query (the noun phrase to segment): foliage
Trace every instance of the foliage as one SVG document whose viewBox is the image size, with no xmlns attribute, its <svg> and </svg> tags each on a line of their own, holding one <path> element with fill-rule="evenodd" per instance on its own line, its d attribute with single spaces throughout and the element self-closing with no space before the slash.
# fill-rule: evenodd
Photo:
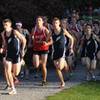
<svg viewBox="0 0 100 100">
<path fill-rule="evenodd" d="M 21 21 L 27 26 L 33 26 L 34 22 L 35 24 L 34 18 L 35 20 L 36 16 L 41 15 L 47 15 L 50 19 L 55 16 L 61 17 L 63 15 L 66 8 L 76 8 L 74 9 L 81 7 L 79 6 L 84 7 L 89 3 L 87 1 L 89 0 L 3 0 L 1 1 L 0 2 L 0 20 L 4 19 L 5 18 L 10 18 L 15 21 L 21 20 L 19 21 Z M 100 6 L 98 2 L 100 0 L 92 0 L 94 5 L 96 1 L 96 5 L 97 3 L 99 7 Z M 94 6 L 96 6 L 95 4 Z"/>
</svg>

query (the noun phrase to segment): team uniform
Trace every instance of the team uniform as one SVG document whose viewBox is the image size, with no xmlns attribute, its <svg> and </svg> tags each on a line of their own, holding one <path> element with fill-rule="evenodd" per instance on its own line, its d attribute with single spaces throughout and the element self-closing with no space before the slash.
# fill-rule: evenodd
<svg viewBox="0 0 100 100">
<path fill-rule="evenodd" d="M 21 61 L 20 56 L 20 41 L 14 34 L 14 29 L 13 31 L 12 29 L 11 34 L 9 37 L 6 35 L 6 31 L 4 34 L 7 46 L 6 49 L 6 60 L 9 61 L 10 61 L 14 64 L 19 63 Z"/>
<path fill-rule="evenodd" d="M 90 39 L 86 39 L 86 36 L 84 34 L 84 41 L 81 54 L 81 57 L 88 57 L 92 60 L 95 60 L 96 59 L 96 55 L 98 50 L 98 45 L 97 41 L 93 38 L 93 35 L 91 35 Z"/>
<path fill-rule="evenodd" d="M 53 32 L 52 38 L 53 40 L 53 60 L 56 60 L 61 58 L 65 58 L 66 48 L 66 43 L 67 41 L 64 34 L 63 29 L 61 29 L 61 31 L 59 35 L 57 35 Z"/>
<path fill-rule="evenodd" d="M 49 46 L 48 46 L 42 43 L 44 42 L 42 41 L 46 41 L 46 37 L 47 37 L 45 32 L 45 30 L 46 32 L 45 27 L 43 27 L 42 31 L 39 33 L 35 27 L 35 30 L 33 36 L 34 34 L 33 47 L 33 54 L 41 55 L 42 54 L 48 54 Z"/>
</svg>

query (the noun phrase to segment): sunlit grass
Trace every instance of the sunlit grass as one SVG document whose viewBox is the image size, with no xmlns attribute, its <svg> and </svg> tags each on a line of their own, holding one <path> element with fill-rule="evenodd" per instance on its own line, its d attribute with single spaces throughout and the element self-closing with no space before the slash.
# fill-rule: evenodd
<svg viewBox="0 0 100 100">
<path fill-rule="evenodd" d="M 58 93 L 53 96 L 48 97 L 47 100 L 100 100 L 100 81 L 95 81 L 97 82 L 89 82 L 81 84 L 77 86 L 73 87 L 69 89 L 63 90 L 62 92 Z"/>
</svg>

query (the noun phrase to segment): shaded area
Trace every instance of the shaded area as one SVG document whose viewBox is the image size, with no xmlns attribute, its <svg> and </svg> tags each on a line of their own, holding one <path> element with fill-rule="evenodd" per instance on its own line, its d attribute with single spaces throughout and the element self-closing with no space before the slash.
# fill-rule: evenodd
<svg viewBox="0 0 100 100">
<path fill-rule="evenodd" d="M 4 1 L 0 1 L 0 20 L 1 20 L 8 17 L 15 21 L 20 20 L 22 21 L 25 26 L 29 26 L 28 27 L 33 25 L 34 23 L 34 18 L 35 20 L 36 16 L 41 15 L 45 15 L 49 16 L 50 19 L 55 16 L 57 16 L 62 17 L 64 13 L 66 10 L 67 9 L 78 9 L 83 10 L 80 12 L 83 12 L 88 11 L 88 7 L 91 6 L 93 6 L 93 8 L 98 8 L 100 5 L 100 4 L 99 0 L 51 0 L 53 1 L 49 0 L 2 0 Z"/>
</svg>

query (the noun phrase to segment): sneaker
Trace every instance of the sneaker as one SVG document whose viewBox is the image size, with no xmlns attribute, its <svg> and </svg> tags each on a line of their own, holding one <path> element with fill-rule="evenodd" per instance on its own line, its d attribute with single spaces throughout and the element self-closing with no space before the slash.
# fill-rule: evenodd
<svg viewBox="0 0 100 100">
<path fill-rule="evenodd" d="M 12 89 L 8 94 L 10 95 L 14 95 L 18 93 L 17 92 L 16 89 Z"/>
<path fill-rule="evenodd" d="M 65 83 L 61 83 L 60 88 L 64 88 L 65 87 Z"/>
<path fill-rule="evenodd" d="M 96 76 L 94 75 L 92 75 L 92 80 L 95 81 L 96 81 Z"/>
<path fill-rule="evenodd" d="M 91 79 L 89 75 L 86 76 L 86 81 L 90 81 Z"/>
<path fill-rule="evenodd" d="M 42 81 L 42 86 L 48 85 L 47 84 L 47 82 L 46 81 Z"/>
</svg>

